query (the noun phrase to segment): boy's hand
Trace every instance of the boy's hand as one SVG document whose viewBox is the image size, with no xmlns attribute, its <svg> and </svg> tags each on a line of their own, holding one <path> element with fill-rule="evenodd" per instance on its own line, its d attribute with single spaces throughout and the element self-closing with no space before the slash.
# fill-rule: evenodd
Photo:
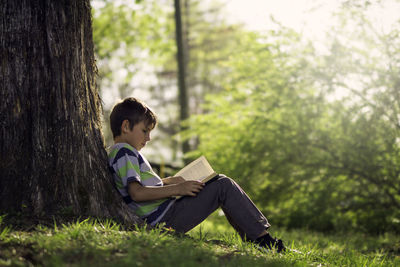
<svg viewBox="0 0 400 267">
<path fill-rule="evenodd" d="M 162 179 L 164 184 L 166 185 L 179 184 L 185 182 L 186 180 L 180 176 L 176 176 L 172 177 L 167 177 L 163 179 Z"/>
<path fill-rule="evenodd" d="M 196 196 L 203 188 L 205 184 L 201 182 L 197 181 L 184 181 L 184 182 L 177 184 L 178 190 L 178 194 L 181 196 Z"/>
</svg>

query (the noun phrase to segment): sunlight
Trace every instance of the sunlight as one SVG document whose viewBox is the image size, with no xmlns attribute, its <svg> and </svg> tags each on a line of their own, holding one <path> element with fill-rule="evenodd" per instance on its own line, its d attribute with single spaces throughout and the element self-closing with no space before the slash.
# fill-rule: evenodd
<svg viewBox="0 0 400 267">
<path fill-rule="evenodd" d="M 275 26 L 270 19 L 271 16 L 283 25 L 304 33 L 305 35 L 317 37 L 327 29 L 331 22 L 332 17 L 331 12 L 339 7 L 339 1 L 334 1 L 322 0 L 318 1 L 308 0 L 299 0 L 295 1 L 291 0 L 274 1 L 270 0 L 250 0 L 246 1 L 234 0 L 228 0 L 227 8 L 232 16 L 232 20 L 242 21 L 249 29 L 263 32 L 275 27 Z"/>
<path fill-rule="evenodd" d="M 271 20 L 271 17 L 284 26 L 291 28 L 302 34 L 305 38 L 316 42 L 322 50 L 321 46 L 325 35 L 331 27 L 335 26 L 334 12 L 338 12 L 343 1 L 319 0 L 283 0 L 279 1 L 267 0 L 249 0 L 245 1 L 239 0 L 226 0 L 226 7 L 230 22 L 243 23 L 248 29 L 262 32 L 266 32 L 278 26 Z M 384 31 L 388 31 L 399 18 L 400 10 L 400 5 L 399 1 L 389 0 L 384 2 L 384 6 L 375 6 L 369 10 L 367 14 L 376 25 Z"/>
</svg>

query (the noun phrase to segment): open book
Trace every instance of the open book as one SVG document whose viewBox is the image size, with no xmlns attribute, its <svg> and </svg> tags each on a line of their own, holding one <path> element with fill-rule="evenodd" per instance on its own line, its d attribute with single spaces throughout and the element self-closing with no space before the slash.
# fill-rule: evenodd
<svg viewBox="0 0 400 267">
<path fill-rule="evenodd" d="M 186 166 L 174 175 L 175 176 L 180 176 L 186 180 L 196 180 L 205 183 L 209 181 L 218 175 L 212 168 L 208 161 L 207 160 L 203 155 Z M 181 197 L 177 197 L 178 200 Z"/>
</svg>

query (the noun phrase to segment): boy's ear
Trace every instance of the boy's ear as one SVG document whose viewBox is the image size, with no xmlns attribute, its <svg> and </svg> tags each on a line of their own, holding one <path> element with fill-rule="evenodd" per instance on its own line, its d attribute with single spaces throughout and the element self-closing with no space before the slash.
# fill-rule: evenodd
<svg viewBox="0 0 400 267">
<path fill-rule="evenodd" d="M 123 133 L 128 132 L 130 127 L 129 127 L 130 125 L 129 120 L 124 120 L 121 125 L 121 133 Z"/>
</svg>

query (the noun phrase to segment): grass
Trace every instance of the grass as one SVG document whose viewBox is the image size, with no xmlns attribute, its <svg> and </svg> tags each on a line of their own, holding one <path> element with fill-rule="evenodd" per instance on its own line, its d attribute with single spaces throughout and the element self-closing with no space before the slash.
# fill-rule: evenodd
<svg viewBox="0 0 400 267">
<path fill-rule="evenodd" d="M 187 235 L 181 236 L 164 231 L 158 228 L 152 230 L 141 228 L 130 231 L 123 230 L 121 226 L 110 221 L 101 221 L 90 219 L 67 224 L 47 226 L 39 225 L 28 231 L 18 230 L 4 224 L 0 218 L 0 266 L 138 266 L 274 266 L 400 266 L 400 246 L 398 236 L 386 234 L 378 237 L 355 234 L 325 235 L 305 230 L 287 231 L 282 229 L 272 230 L 272 234 L 284 239 L 288 247 L 299 251 L 282 254 L 261 252 L 248 243 L 242 241 L 225 223 L 220 221 L 217 214 L 212 219 L 203 223 L 191 231 Z"/>
</svg>

